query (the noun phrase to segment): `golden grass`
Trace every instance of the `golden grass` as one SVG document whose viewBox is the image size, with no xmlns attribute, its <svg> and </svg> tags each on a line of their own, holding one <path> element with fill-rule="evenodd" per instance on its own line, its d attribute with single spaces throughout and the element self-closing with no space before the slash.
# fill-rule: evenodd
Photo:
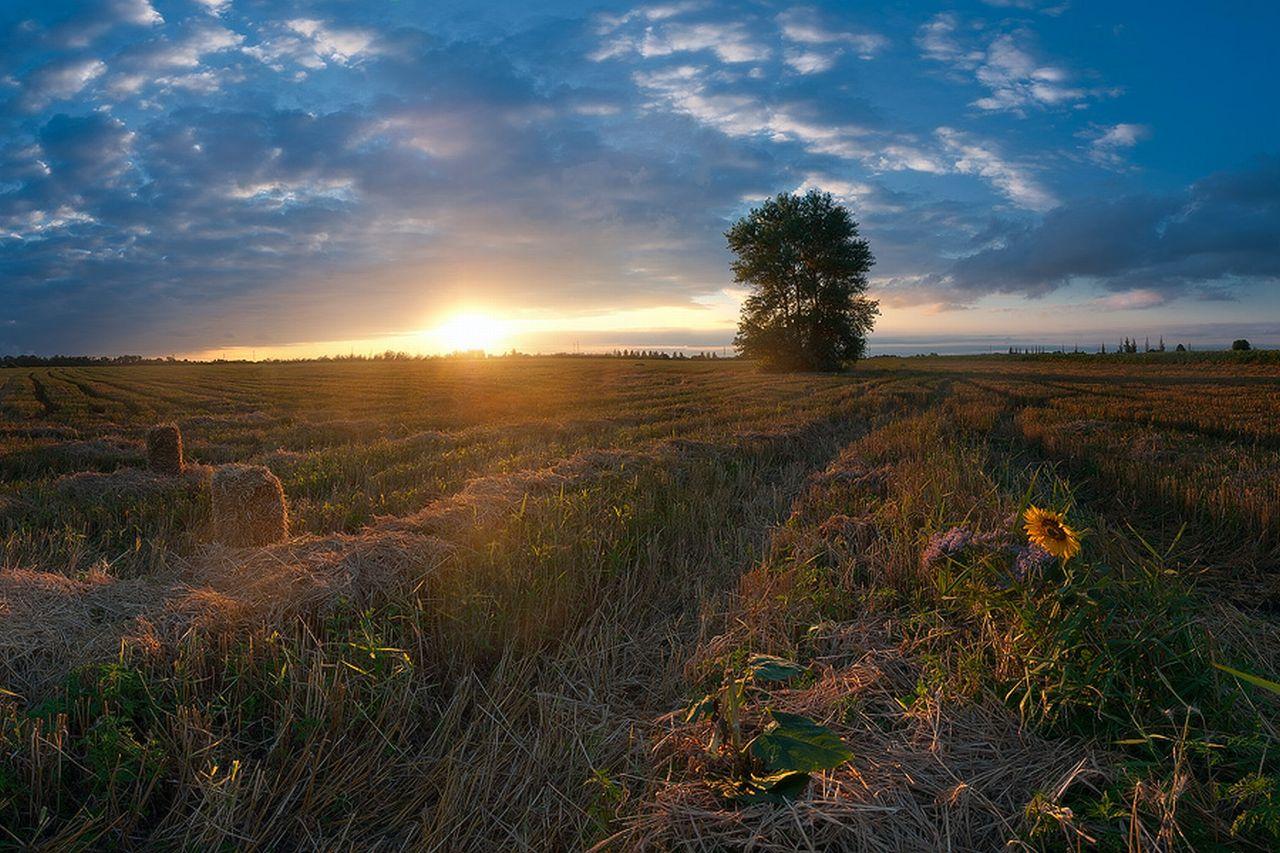
<svg viewBox="0 0 1280 853">
<path fill-rule="evenodd" d="M 1270 528 L 1280 497 L 1267 489 L 1275 432 L 1274 365 L 1080 363 L 961 359 L 873 360 L 848 377 L 760 376 L 748 365 L 538 359 L 516 361 L 42 369 L 3 384 L 0 586 L 0 812 L 7 842 L 52 848 L 439 849 L 968 849 L 1119 846 L 1146 850 L 1213 843 L 1265 849 L 1268 787 L 1247 774 L 1273 774 L 1278 704 L 1213 671 L 1210 658 L 1273 677 L 1280 671 Z M 750 688 L 744 725 L 757 730 L 769 708 L 803 714 L 839 733 L 855 755 L 789 803 L 738 807 L 716 793 L 728 757 L 706 750 L 706 723 L 685 723 L 678 709 L 754 651 L 801 660 L 810 674 L 795 684 Z M 293 538 L 262 547 L 231 548 L 214 541 L 208 465 L 266 465 L 288 498 Z M 1025 541 L 1017 517 L 1031 500 L 1090 528 L 1081 554 L 1042 577 L 1014 579 L 1011 548 Z M 138 468 L 149 423 L 180 423 L 190 464 L 178 480 Z M 963 527 L 986 544 L 937 564 L 920 559 L 931 535 Z M 1103 613 L 1109 633 L 1074 613 Z"/>
</svg>

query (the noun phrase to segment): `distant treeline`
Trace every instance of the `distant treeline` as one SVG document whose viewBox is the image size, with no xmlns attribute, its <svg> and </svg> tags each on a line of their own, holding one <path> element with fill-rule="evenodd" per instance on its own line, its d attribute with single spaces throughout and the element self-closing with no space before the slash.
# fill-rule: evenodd
<svg viewBox="0 0 1280 853">
<path fill-rule="evenodd" d="M 738 356 L 732 353 L 723 354 L 712 351 L 701 351 L 690 354 L 658 350 L 618 349 L 613 351 L 580 353 L 568 352 L 533 354 L 512 350 L 499 354 L 487 354 L 480 350 L 457 352 L 445 355 L 425 355 L 394 351 L 370 354 L 329 355 L 307 358 L 250 360 L 246 359 L 224 359 L 198 360 L 130 355 L 110 357 L 96 356 L 0 356 L 0 368 L 145 365 L 190 364 L 256 364 L 410 361 L 425 361 L 441 359 L 576 358 L 610 358 L 640 360 L 738 360 Z M 1077 349 L 1038 347 L 1010 347 L 1006 356 L 1024 360 L 1055 359 L 1105 359 L 1129 362 L 1159 361 L 1165 363 L 1280 363 L 1280 350 L 1247 349 L 1194 351 L 1182 346 L 1172 349 L 1130 347 L 1128 340 L 1116 347 L 1102 347 L 1093 352 Z M 991 357 L 989 353 L 951 356 L 947 357 Z M 922 354 L 916 357 L 938 357 L 938 353 Z M 902 356 L 876 356 L 897 358 Z"/>
<path fill-rule="evenodd" d="M 147 364 L 178 363 L 173 357 L 162 358 L 150 358 L 134 355 L 125 355 L 112 357 L 98 356 L 74 356 L 58 355 L 52 356 L 20 355 L 0 357 L 0 368 L 51 366 L 97 366 Z"/>
<path fill-rule="evenodd" d="M 1168 350 L 1162 335 L 1154 346 L 1148 336 L 1140 346 L 1136 338 L 1130 338 L 1126 336 L 1122 342 L 1109 346 L 1106 342 L 1100 343 L 1096 354 L 1105 355 L 1126 355 L 1154 353 L 1164 353 Z M 1053 349 L 1040 345 L 1019 347 L 1011 345 L 1008 349 L 1008 355 L 1068 354 L 1067 350 L 1061 345 Z M 1240 338 L 1233 341 L 1228 350 L 1236 352 L 1252 351 L 1253 347 L 1247 339 Z M 1190 352 L 1193 348 L 1180 342 L 1170 348 L 1177 353 Z M 1068 353 L 1076 355 L 1087 353 L 1077 345 Z"/>
<path fill-rule="evenodd" d="M 704 351 L 687 354 L 682 351 L 670 352 L 659 350 L 620 349 L 606 352 L 577 353 L 567 352 L 536 354 L 523 353 L 514 349 L 500 354 L 488 354 L 481 350 L 462 351 L 441 355 L 427 355 L 388 350 L 382 353 L 366 354 L 329 355 L 305 358 L 251 360 L 222 358 L 205 360 L 179 359 L 175 357 L 148 357 L 129 355 L 111 357 L 101 356 L 38 356 L 34 355 L 0 356 L 0 368 L 140 365 L 189 364 L 209 363 L 214 364 L 365 362 L 398 361 L 423 361 L 441 359 L 527 358 L 541 357 L 564 358 L 610 358 L 652 360 L 735 360 L 736 355 Z"/>
<path fill-rule="evenodd" d="M 1189 363 L 1280 364 L 1280 350 L 1251 349 L 1247 350 L 1152 350 L 1147 352 L 1109 351 L 1104 354 L 1099 352 L 1091 353 L 1078 350 L 1052 350 L 1032 351 L 1019 349 L 1005 356 L 1021 360 L 1065 360 L 1090 359 L 1136 363 L 1165 363 L 1178 364 Z"/>
<path fill-rule="evenodd" d="M 690 355 L 682 351 L 670 352 L 659 350 L 646 350 L 616 349 L 608 352 L 586 353 L 554 353 L 553 357 L 600 357 L 634 359 L 678 360 L 708 360 L 737 359 L 736 355 L 726 354 L 722 355 L 714 351 L 700 351 Z M 507 355 L 523 356 L 524 354 L 513 351 Z"/>
</svg>

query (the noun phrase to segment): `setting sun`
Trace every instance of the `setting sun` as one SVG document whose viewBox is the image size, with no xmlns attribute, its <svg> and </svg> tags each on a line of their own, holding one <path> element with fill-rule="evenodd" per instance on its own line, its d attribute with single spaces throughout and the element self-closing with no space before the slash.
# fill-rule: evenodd
<svg viewBox="0 0 1280 853">
<path fill-rule="evenodd" d="M 507 323 L 488 314 L 472 312 L 454 314 L 430 332 L 433 341 L 442 351 L 449 352 L 475 350 L 491 351 L 500 347 L 507 335 Z"/>
</svg>

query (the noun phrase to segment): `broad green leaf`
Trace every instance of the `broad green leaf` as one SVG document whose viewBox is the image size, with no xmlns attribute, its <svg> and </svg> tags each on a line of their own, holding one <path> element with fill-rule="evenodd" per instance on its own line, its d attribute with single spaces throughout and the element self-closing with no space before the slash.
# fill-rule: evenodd
<svg viewBox="0 0 1280 853">
<path fill-rule="evenodd" d="M 803 716 L 774 711 L 770 711 L 773 721 L 767 729 L 755 739 L 751 746 L 752 754 L 764 764 L 765 769 L 771 773 L 786 771 L 808 772 L 835 768 L 852 759 L 853 754 L 835 732 Z"/>
<path fill-rule="evenodd" d="M 806 668 L 795 663 L 775 656 L 760 654 L 754 654 L 748 661 L 748 675 L 757 680 L 765 681 L 784 682 L 805 674 Z"/>
<path fill-rule="evenodd" d="M 1280 683 L 1214 662 L 1213 666 L 1218 669 L 1228 673 L 1240 679 L 1274 693 L 1280 694 Z"/>
</svg>

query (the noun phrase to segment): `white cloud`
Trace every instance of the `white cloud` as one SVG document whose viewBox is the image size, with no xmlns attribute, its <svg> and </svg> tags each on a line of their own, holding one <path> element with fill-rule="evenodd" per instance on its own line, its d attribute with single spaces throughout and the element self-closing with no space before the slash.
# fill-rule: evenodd
<svg viewBox="0 0 1280 853">
<path fill-rule="evenodd" d="M 1117 293 L 1097 301 L 1100 307 L 1110 310 L 1135 310 L 1146 309 L 1161 306 L 1169 301 L 1168 294 L 1155 290 L 1143 288 Z"/>
<path fill-rule="evenodd" d="M 860 59 L 869 60 L 889 46 L 888 39 L 877 34 L 867 33 L 856 34 L 848 33 L 845 40 L 852 46 Z"/>
<path fill-rule="evenodd" d="M 1090 93 L 1069 83 L 1070 75 L 1062 68 L 1040 64 L 1012 35 L 1004 34 L 995 38 L 988 47 L 984 60 L 975 70 L 975 78 L 990 90 L 990 95 L 972 102 L 983 110 L 1016 110 L 1026 106 L 1037 105 L 1052 106 L 1085 98 Z"/>
<path fill-rule="evenodd" d="M 94 80 L 106 72 L 108 66 L 102 61 L 92 57 L 84 57 L 53 62 L 36 70 L 22 84 L 22 105 L 29 110 L 38 110 L 55 101 L 67 98 L 78 93 Z"/>
<path fill-rule="evenodd" d="M 930 174 L 946 174 L 953 170 L 951 166 L 936 153 L 923 150 L 917 146 L 900 143 L 890 143 L 879 148 L 868 164 L 881 171 L 915 171 Z"/>
<path fill-rule="evenodd" d="M 840 55 L 840 51 L 827 51 L 789 48 L 784 53 L 784 60 L 789 67 L 801 74 L 823 73 L 833 67 Z"/>
<path fill-rule="evenodd" d="M 641 90 L 655 97 L 655 104 L 683 113 L 733 136 L 749 136 L 765 131 L 771 120 L 770 111 L 761 101 L 749 95 L 707 93 L 703 77 L 706 69 L 699 66 L 685 65 L 648 72 L 638 72 L 632 77 Z"/>
<path fill-rule="evenodd" d="M 364 29 L 338 27 L 316 19 L 296 18 L 287 21 L 270 35 L 261 35 L 257 43 L 244 48 L 243 52 L 278 71 L 283 71 L 287 60 L 307 70 L 318 70 L 331 63 L 337 65 L 351 65 L 364 57 L 379 54 L 375 33 Z"/>
<path fill-rule="evenodd" d="M 1093 143 L 1098 146 L 1121 147 L 1130 147 L 1140 140 L 1146 138 L 1149 132 L 1145 126 L 1136 124 L 1120 123 L 1109 128 Z"/>
<path fill-rule="evenodd" d="M 1091 138 L 1089 146 L 1089 158 L 1100 164 L 1113 168 L 1123 167 L 1125 163 L 1123 152 L 1150 136 L 1150 129 L 1145 125 L 1129 123 L 1119 123 L 1108 127 L 1095 128 L 1092 133 L 1086 132 L 1086 136 Z"/>
<path fill-rule="evenodd" d="M 294 180 L 265 180 L 234 183 L 225 190 L 226 197 L 239 200 L 251 200 L 273 207 L 324 199 L 351 201 L 356 197 L 357 191 L 353 181 L 345 178 Z"/>
<path fill-rule="evenodd" d="M 986 111 L 1008 111 L 1020 113 L 1027 107 L 1047 108 L 1070 104 L 1078 106 L 1093 98 L 1117 94 L 1115 89 L 1083 87 L 1074 81 L 1074 75 L 1063 67 L 1043 62 L 1037 58 L 1029 46 L 1031 35 L 1024 30 L 994 35 L 984 48 L 971 43 L 974 37 L 958 38 L 962 23 L 953 13 L 941 13 L 918 30 L 916 42 L 924 58 L 948 65 L 953 72 L 972 76 L 975 81 L 989 90 L 987 95 L 972 102 L 973 106 Z"/>
<path fill-rule="evenodd" d="M 195 26 L 183 37 L 174 41 L 159 42 L 137 56 L 140 66 L 150 69 L 197 68 L 205 55 L 237 47 L 243 42 L 243 36 L 224 27 L 209 22 Z"/>
<path fill-rule="evenodd" d="M 803 193 L 811 189 L 816 189 L 830 193 L 843 203 L 851 206 L 860 214 L 891 212 L 897 212 L 902 209 L 900 205 L 888 203 L 882 198 L 883 194 L 877 186 L 868 183 L 841 179 L 818 173 L 809 173 L 794 192 Z"/>
<path fill-rule="evenodd" d="M 869 32 L 856 32 L 834 28 L 825 24 L 814 9 L 794 8 L 780 14 L 777 19 L 783 38 L 790 42 L 811 46 L 816 45 L 833 46 L 839 49 L 843 46 L 849 46 L 861 59 L 869 60 L 888 46 L 889 40 L 880 34 Z"/>
<path fill-rule="evenodd" d="M 230 7 L 232 0 L 194 0 L 197 4 L 201 6 L 211 15 L 219 15 Z"/>
<path fill-rule="evenodd" d="M 262 39 L 256 44 L 245 46 L 242 52 L 278 72 L 285 71 L 285 61 L 290 61 L 305 69 L 316 70 L 324 68 L 326 63 L 306 40 L 290 35 L 280 35 Z M 300 77 L 305 77 L 305 72 L 299 72 Z"/>
<path fill-rule="evenodd" d="M 862 182 L 842 180 L 819 174 L 810 173 L 796 189 L 795 193 L 804 193 L 811 189 L 818 189 L 830 193 L 840 199 L 854 201 L 860 200 L 874 193 L 875 189 L 872 185 Z"/>
<path fill-rule="evenodd" d="M 133 73 L 112 74 L 107 86 L 109 93 L 117 97 L 121 97 L 135 94 L 141 90 L 152 78 L 151 74 Z"/>
<path fill-rule="evenodd" d="M 917 34 L 916 42 L 925 58 L 969 69 L 975 68 L 984 56 L 983 51 L 967 49 L 957 40 L 955 34 L 959 26 L 959 19 L 952 13 L 940 13 L 920 28 Z"/>
<path fill-rule="evenodd" d="M 648 107 L 681 113 L 730 136 L 796 144 L 808 152 L 858 163 L 873 173 L 909 171 L 935 175 L 962 174 L 976 176 L 1019 207 L 1043 213 L 1059 203 L 1028 166 L 1005 158 L 996 145 L 947 127 L 938 128 L 931 138 L 921 140 L 911 135 L 869 128 L 828 117 L 820 104 L 774 99 L 770 90 L 743 85 L 745 81 L 720 65 L 689 64 L 637 70 L 631 77 L 639 89 L 651 98 Z M 995 38 L 991 52 L 968 53 L 952 36 L 958 25 L 953 15 L 941 15 L 928 25 L 918 40 L 924 50 L 975 73 L 992 66 L 985 79 L 999 92 L 1025 77 L 1038 94 L 1025 96 L 1052 101 L 1064 99 L 1064 71 L 1037 63 L 1011 40 Z M 850 44 L 850 34 L 823 25 L 816 12 L 807 9 L 778 15 L 779 30 L 787 47 L 783 58 L 794 70 L 811 74 L 830 68 L 832 44 L 841 50 Z M 665 49 L 637 50 L 645 58 L 668 55 Z M 616 53 L 617 42 L 605 50 Z"/>
<path fill-rule="evenodd" d="M 681 3 L 658 4 L 643 8 L 638 12 L 650 20 L 661 20 L 673 17 L 702 8 L 705 4 L 698 2 L 679 2 Z"/>
<path fill-rule="evenodd" d="M 61 47 L 84 48 L 96 39 L 119 25 L 148 26 L 157 26 L 166 22 L 151 4 L 150 0 L 79 0 L 73 6 L 76 12 L 63 22 L 50 28 L 50 37 Z M 13 5 L 13 0 L 9 0 L 9 5 Z"/>
<path fill-rule="evenodd" d="M 1043 187 L 1025 167 L 1005 160 L 994 146 L 948 127 L 940 127 L 935 132 L 947 151 L 954 157 L 954 169 L 957 173 L 975 175 L 984 179 L 1018 206 L 1034 211 L 1043 212 L 1057 206 L 1059 201 Z"/>
<path fill-rule="evenodd" d="M 244 40 L 242 35 L 204 18 L 185 28 L 181 36 L 173 39 L 157 38 L 121 52 L 112 62 L 111 72 L 104 86 L 110 95 L 119 98 L 137 94 L 152 84 L 169 89 L 179 88 L 206 94 L 218 90 L 226 72 L 203 67 L 204 58 L 208 55 L 240 47 Z"/>
<path fill-rule="evenodd" d="M 0 225 L 0 239 L 29 240 L 42 239 L 52 232 L 78 224 L 88 223 L 97 221 L 93 216 L 65 205 L 50 211 L 34 210 L 6 218 Z"/>
<path fill-rule="evenodd" d="M 732 21 L 696 21 L 678 20 L 685 14 L 703 8 L 703 3 L 683 2 L 636 8 L 620 16 L 598 15 L 596 30 L 604 41 L 588 58 L 597 61 L 634 54 L 649 58 L 704 51 L 711 51 L 721 62 L 733 64 L 766 60 L 772 55 L 771 49 L 754 37 L 743 23 Z"/>
<path fill-rule="evenodd" d="M 688 3 L 637 8 L 621 16 L 597 16 L 597 31 L 603 42 L 589 57 L 597 61 L 635 54 L 647 59 L 684 53 L 711 52 L 723 63 L 734 64 L 766 61 L 774 55 L 776 47 L 766 42 L 771 35 L 761 33 L 758 20 L 750 26 L 741 21 L 682 21 L 681 16 L 703 6 Z M 877 33 L 851 31 L 827 25 L 814 9 L 798 8 L 779 14 L 775 20 L 776 30 L 771 36 L 781 42 L 783 62 L 802 75 L 830 70 L 840 56 L 850 52 L 863 59 L 871 59 L 888 45 L 888 40 Z"/>
<path fill-rule="evenodd" d="M 223 77 L 216 71 L 209 69 L 204 69 L 193 73 L 156 78 L 155 82 L 159 85 L 169 89 L 179 89 L 202 94 L 211 94 L 222 89 Z"/>
<path fill-rule="evenodd" d="M 648 28 L 635 49 L 645 58 L 670 55 L 674 53 L 710 50 L 722 61 L 728 63 L 740 63 L 767 59 L 770 54 L 768 47 L 755 42 L 741 24 L 670 24 Z"/>
<path fill-rule="evenodd" d="M 287 27 L 294 32 L 309 39 L 316 54 L 323 59 L 340 64 L 347 64 L 363 54 L 371 53 L 375 37 L 372 32 L 360 29 L 335 27 L 315 19 L 294 19 L 286 22 Z"/>
<path fill-rule="evenodd" d="M 599 13 L 594 16 L 597 33 L 603 35 L 616 31 L 630 22 L 637 20 L 659 21 L 679 16 L 705 7 L 706 3 L 696 0 L 686 2 L 668 3 L 635 8 L 623 14 Z"/>
<path fill-rule="evenodd" d="M 115 0 L 111 5 L 120 22 L 142 26 L 149 26 L 164 23 L 164 19 L 155 9 L 148 0 Z"/>
<path fill-rule="evenodd" d="M 745 93 L 719 94 L 706 90 L 706 69 L 698 66 L 681 66 L 649 72 L 638 72 L 632 77 L 641 89 L 655 98 L 655 104 L 690 116 L 733 137 L 763 137 L 779 142 L 798 142 L 811 152 L 849 159 L 869 158 L 875 151 L 864 128 L 851 124 L 829 124 L 806 116 L 798 105 L 773 105 L 754 95 Z"/>
<path fill-rule="evenodd" d="M 981 0 L 987 5 L 999 8 L 1014 8 L 1027 11 L 1038 11 L 1050 16 L 1057 16 L 1066 11 L 1070 4 L 1065 0 L 1052 0 L 1052 2 L 1045 2 L 1045 0 Z"/>
<path fill-rule="evenodd" d="M 719 75 L 703 66 L 684 65 L 633 73 L 633 79 L 640 90 L 652 98 L 650 107 L 666 109 L 687 115 L 730 136 L 742 138 L 760 138 L 780 143 L 797 143 L 809 152 L 856 161 L 876 171 L 916 171 L 934 175 L 955 172 L 952 159 L 941 152 L 920 146 L 914 137 L 872 130 L 851 122 L 831 122 L 816 114 L 812 106 L 801 103 L 771 103 L 759 94 L 741 91 L 718 92 L 711 84 Z"/>
</svg>

